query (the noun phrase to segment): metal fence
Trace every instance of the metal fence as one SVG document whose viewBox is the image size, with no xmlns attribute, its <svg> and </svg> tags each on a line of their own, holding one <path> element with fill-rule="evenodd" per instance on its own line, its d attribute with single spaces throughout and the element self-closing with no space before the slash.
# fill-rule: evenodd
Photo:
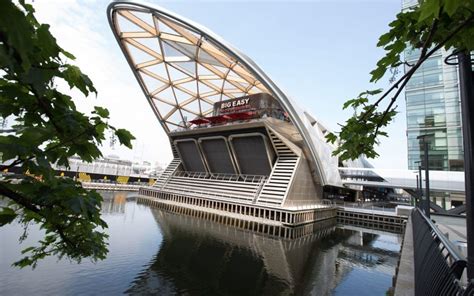
<svg viewBox="0 0 474 296">
<path fill-rule="evenodd" d="M 453 245 L 425 215 L 417 208 L 411 214 L 413 229 L 413 239 L 415 274 L 415 287 L 416 295 L 463 295 L 464 290 L 460 282 L 460 279 L 466 266 L 466 260 L 459 253 Z"/>
<path fill-rule="evenodd" d="M 211 179 L 215 180 L 234 181 L 242 181 L 246 182 L 259 183 L 267 179 L 267 176 L 261 175 L 248 175 L 250 174 L 242 175 L 220 173 L 210 174 L 206 172 L 198 172 L 182 171 L 178 171 L 172 176 L 179 177 L 183 177 L 199 179 Z"/>
</svg>

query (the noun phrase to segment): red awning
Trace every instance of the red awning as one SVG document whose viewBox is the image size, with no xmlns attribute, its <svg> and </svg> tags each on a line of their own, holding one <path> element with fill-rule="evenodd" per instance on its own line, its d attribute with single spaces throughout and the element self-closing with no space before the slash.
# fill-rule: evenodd
<svg viewBox="0 0 474 296">
<path fill-rule="evenodd" d="M 225 115 L 233 120 L 243 120 L 250 119 L 256 116 L 256 112 L 250 111 L 246 111 L 248 112 L 243 112 L 228 114 Z"/>
<path fill-rule="evenodd" d="M 210 122 L 214 124 L 219 123 L 225 122 L 228 121 L 229 117 L 226 115 L 220 115 L 218 116 L 207 117 L 204 119 L 206 119 Z"/>
<path fill-rule="evenodd" d="M 213 116 L 209 117 L 199 118 L 189 121 L 191 123 L 197 125 L 209 123 L 216 124 L 232 121 L 237 120 L 243 120 L 250 119 L 255 117 L 257 113 L 253 111 L 245 111 L 247 112 L 232 113 L 223 115 Z"/>
<path fill-rule="evenodd" d="M 198 125 L 207 123 L 211 122 L 205 118 L 198 118 L 190 121 L 189 122 L 196 125 Z"/>
</svg>

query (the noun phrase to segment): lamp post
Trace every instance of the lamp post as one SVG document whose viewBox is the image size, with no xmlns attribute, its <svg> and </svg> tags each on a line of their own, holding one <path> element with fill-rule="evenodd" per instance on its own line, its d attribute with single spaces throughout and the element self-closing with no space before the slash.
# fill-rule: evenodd
<svg viewBox="0 0 474 296">
<path fill-rule="evenodd" d="M 417 185 L 417 192 L 419 197 L 419 201 L 417 201 L 416 206 L 421 207 L 423 210 L 423 205 L 424 207 L 422 200 L 423 193 L 422 178 L 422 161 L 420 160 L 421 161 L 416 161 L 414 162 L 419 164 L 418 166 Z M 421 202 L 421 206 L 420 204 Z"/>
<path fill-rule="evenodd" d="M 466 53 L 464 50 L 457 53 L 457 57 L 459 66 L 459 78 L 462 120 L 463 143 L 464 151 L 465 183 L 466 209 L 466 223 L 467 245 L 467 278 L 472 281 L 474 278 L 474 219 L 473 215 L 474 213 L 472 196 L 473 190 L 472 185 L 474 181 L 474 174 L 471 172 L 474 166 L 473 149 L 474 148 L 473 143 L 474 137 L 473 133 L 474 129 L 474 121 L 472 117 L 474 113 L 474 82 L 471 57 L 470 53 Z"/>
<path fill-rule="evenodd" d="M 426 135 L 421 135 L 416 138 L 422 140 L 423 145 L 424 157 L 425 180 L 425 194 L 423 198 L 422 204 L 422 208 L 425 214 L 429 219 L 430 217 L 430 197 L 429 176 L 429 141 L 426 139 L 435 135 L 433 134 L 424 134 Z"/>
<path fill-rule="evenodd" d="M 417 186 L 416 191 L 418 195 L 419 193 L 419 175 L 416 175 L 416 188 Z M 412 205 L 416 206 L 416 196 L 414 202 L 414 204 L 412 201 Z"/>
</svg>

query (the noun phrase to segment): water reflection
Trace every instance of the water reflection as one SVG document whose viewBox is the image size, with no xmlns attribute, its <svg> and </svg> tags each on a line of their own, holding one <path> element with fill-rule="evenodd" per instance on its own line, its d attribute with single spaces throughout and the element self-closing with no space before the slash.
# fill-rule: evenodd
<svg viewBox="0 0 474 296">
<path fill-rule="evenodd" d="M 30 227 L 30 240 L 19 246 L 17 239 L 22 232 L 21 224 L 10 224 L 0 228 L 0 295 L 116 295 L 121 293 L 171 295 L 179 294 L 198 295 L 383 295 L 390 286 L 400 246 L 399 236 L 375 230 L 364 229 L 352 226 L 335 226 L 334 221 L 327 221 L 316 233 L 292 240 L 281 239 L 211 221 L 154 209 L 136 203 L 133 193 L 104 193 L 103 218 L 108 224 L 109 244 L 110 251 L 106 260 L 94 264 L 87 260 L 77 264 L 51 257 L 47 258 L 40 263 L 36 270 L 11 268 L 11 263 L 21 257 L 20 250 L 41 238 L 44 234 L 36 227 Z"/>
<path fill-rule="evenodd" d="M 126 202 L 131 200 L 135 194 L 128 192 L 111 192 L 105 191 L 101 193 L 103 199 L 101 211 L 104 214 L 125 214 L 125 208 Z"/>
<path fill-rule="evenodd" d="M 137 204 L 132 197 L 137 193 L 126 193 L 127 198 L 125 204 L 117 201 L 123 201 L 124 192 L 106 193 L 102 192 L 104 199 L 103 209 L 110 209 L 101 216 L 110 227 L 106 230 L 109 235 L 109 252 L 105 260 L 94 263 L 86 259 L 79 264 L 70 262 L 66 259 L 59 260 L 53 256 L 42 259 L 35 271 L 30 268 L 20 269 L 10 266 L 13 262 L 21 258 L 21 250 L 33 244 L 45 235 L 36 225 L 29 226 L 29 238 L 23 244 L 19 244 L 18 239 L 23 230 L 20 224 L 14 223 L 0 227 L 0 295 L 121 295 L 159 249 L 161 242 L 161 232 L 151 213 L 150 208 Z"/>
<path fill-rule="evenodd" d="M 339 294 L 336 288 L 356 269 L 367 269 L 371 272 L 385 275 L 385 283 L 377 276 L 381 288 L 373 290 L 375 296 L 385 293 L 389 286 L 398 254 L 390 250 L 374 247 L 380 235 L 349 229 L 336 228 L 333 221 L 317 233 L 294 240 L 288 240 L 273 238 L 218 223 L 153 209 L 152 213 L 160 228 L 164 238 L 159 251 L 148 266 L 135 280 L 126 293 L 133 294 L 152 293 L 163 294 L 220 295 L 322 295 Z M 393 239 L 392 244 L 399 244 L 398 239 Z M 366 291 L 364 295 L 370 295 L 372 291 Z"/>
</svg>

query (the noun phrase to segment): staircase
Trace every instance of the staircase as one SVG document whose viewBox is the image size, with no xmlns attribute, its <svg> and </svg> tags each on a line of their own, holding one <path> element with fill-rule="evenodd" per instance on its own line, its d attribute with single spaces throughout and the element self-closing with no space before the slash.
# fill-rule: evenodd
<svg viewBox="0 0 474 296">
<path fill-rule="evenodd" d="M 284 201 L 300 159 L 300 157 L 293 152 L 273 131 L 269 129 L 268 132 L 276 150 L 277 156 L 276 162 L 266 183 L 264 184 L 260 194 L 257 199 L 257 203 L 262 203 L 276 205 L 282 205 Z"/>
<path fill-rule="evenodd" d="M 167 181 L 172 175 L 176 170 L 181 163 L 181 160 L 178 158 L 174 158 L 167 167 L 161 174 L 153 185 L 153 187 L 160 189 L 165 185 Z"/>
<path fill-rule="evenodd" d="M 251 182 L 231 180 L 221 180 L 197 177 L 184 176 L 177 175 L 169 176 L 170 177 L 161 189 L 161 191 L 170 193 L 183 194 L 190 196 L 212 198 L 222 200 L 235 200 L 235 201 L 251 203 L 257 195 L 261 185 L 266 179 L 256 182 Z"/>
<path fill-rule="evenodd" d="M 172 152 L 173 156 L 175 159 L 180 157 L 179 156 L 179 155 L 176 147 L 174 143 L 172 142 L 170 142 Z"/>
</svg>

